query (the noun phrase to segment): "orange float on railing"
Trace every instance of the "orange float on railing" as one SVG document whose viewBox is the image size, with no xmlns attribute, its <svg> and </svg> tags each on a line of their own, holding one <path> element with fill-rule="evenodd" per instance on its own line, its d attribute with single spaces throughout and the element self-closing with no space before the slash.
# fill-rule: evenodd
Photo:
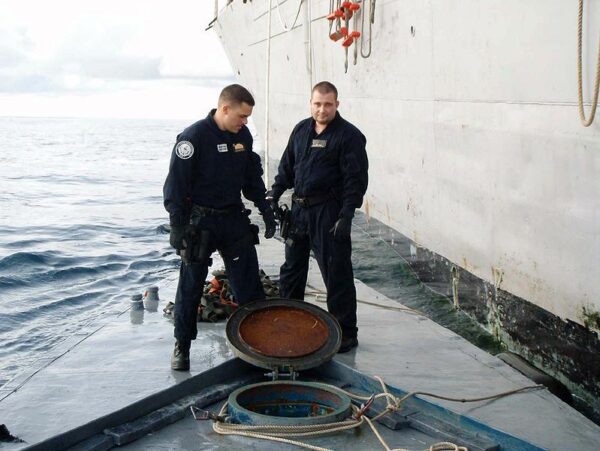
<svg viewBox="0 0 600 451">
<path fill-rule="evenodd" d="M 347 0 L 343 1 L 337 0 L 337 9 L 334 10 L 333 1 L 330 4 L 330 12 L 326 17 L 329 22 L 329 36 L 332 41 L 336 42 L 341 40 L 341 44 L 345 52 L 345 67 L 346 73 L 348 68 L 348 49 L 355 43 L 354 52 L 354 64 L 356 64 L 357 54 L 357 44 L 362 34 L 357 30 L 358 26 L 357 20 L 358 16 L 357 13 L 361 8 L 362 5 L 360 0 L 351 1 Z M 345 26 L 340 26 L 344 20 Z M 352 26 L 350 20 L 353 19 Z"/>
<path fill-rule="evenodd" d="M 338 30 L 337 30 L 331 34 L 330 35 L 330 39 L 334 41 L 334 42 L 339 40 L 344 37 L 348 36 L 348 31 L 347 27 L 342 27 Z"/>
<path fill-rule="evenodd" d="M 343 18 L 344 16 L 344 12 L 342 9 L 338 9 L 331 13 L 327 16 L 327 20 L 331 21 L 335 20 L 339 18 Z"/>
</svg>

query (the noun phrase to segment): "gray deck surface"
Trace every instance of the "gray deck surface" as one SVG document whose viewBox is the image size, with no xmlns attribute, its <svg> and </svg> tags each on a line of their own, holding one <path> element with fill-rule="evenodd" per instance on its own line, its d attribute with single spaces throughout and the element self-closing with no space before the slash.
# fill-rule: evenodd
<svg viewBox="0 0 600 451">
<path fill-rule="evenodd" d="M 20 449 L 108 414 L 233 358 L 225 337 L 224 323 L 213 324 L 201 323 L 199 337 L 193 344 L 191 354 L 191 373 L 170 371 L 169 360 L 173 345 L 172 322 L 163 316 L 162 307 L 173 298 L 177 280 L 175 274 L 159 291 L 161 301 L 157 312 L 127 312 L 129 292 L 123 296 L 124 313 L 88 336 L 73 336 L 32 368 L 0 388 L 0 424 L 4 423 L 12 434 L 22 439 L 27 443 L 0 443 L 0 449 Z M 525 386 L 533 383 L 500 360 L 475 347 L 462 338 L 422 316 L 403 310 L 400 300 L 391 300 L 357 281 L 360 346 L 354 351 L 334 358 L 368 375 L 379 375 L 389 384 L 406 391 L 428 391 L 448 396 L 466 398 L 484 396 Z M 545 448 L 555 450 L 596 450 L 600 448 L 600 428 L 544 389 L 491 401 L 466 404 L 426 399 Z M 211 431 L 209 422 L 198 423 L 189 417 L 126 447 L 133 449 L 288 449 L 286 445 L 255 442 L 240 438 L 222 437 Z M 263 241 L 258 249 L 261 266 L 268 274 L 276 274 L 283 257 L 283 245 L 275 240 Z M 325 308 L 322 281 L 315 262 L 311 262 L 307 299 Z M 374 306 L 359 301 L 379 304 Z M 327 444 L 321 439 L 316 443 Z"/>
<path fill-rule="evenodd" d="M 283 449 L 288 450 L 298 450 L 298 447 L 281 443 L 235 436 L 222 436 L 213 431 L 211 422 L 194 420 L 190 415 L 184 419 L 161 430 L 159 434 L 150 435 L 142 439 L 120 448 L 128 451 L 159 450 L 193 449 L 206 451 L 213 450 L 263 450 L 274 451 Z M 304 440 L 295 438 L 293 440 L 303 441 L 312 445 L 335 450 L 374 450 L 383 449 L 367 425 L 363 425 L 361 432 L 357 435 L 354 430 Z M 394 448 L 404 448 L 412 450 L 420 450 L 425 449 L 439 441 L 417 431 L 411 430 L 409 434 L 400 434 L 379 425 L 378 430 L 388 445 Z M 210 410 L 219 411 L 221 403 Z"/>
</svg>

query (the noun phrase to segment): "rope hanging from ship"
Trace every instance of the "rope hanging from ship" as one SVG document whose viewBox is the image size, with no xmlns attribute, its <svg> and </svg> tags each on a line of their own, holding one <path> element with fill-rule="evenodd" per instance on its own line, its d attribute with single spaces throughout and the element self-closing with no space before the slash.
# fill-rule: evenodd
<svg viewBox="0 0 600 451">
<path fill-rule="evenodd" d="M 301 11 L 301 7 L 304 0 L 299 0 L 298 6 L 295 18 L 291 26 L 289 28 L 282 17 L 280 9 L 280 4 L 279 0 L 276 0 L 276 4 L 277 8 L 278 16 L 280 23 L 284 31 L 287 32 L 294 28 L 298 20 Z"/>
<path fill-rule="evenodd" d="M 583 19 L 583 0 L 579 0 L 578 27 L 578 45 L 577 54 L 578 76 L 578 93 L 579 115 L 583 126 L 588 127 L 593 123 L 598 103 L 600 84 L 600 37 L 598 41 L 598 51 L 597 60 L 596 75 L 593 99 L 589 118 L 586 118 L 583 99 L 582 64 L 582 33 L 583 27 L 582 23 Z"/>
<path fill-rule="evenodd" d="M 361 0 L 354 1 L 330 0 L 330 4 L 329 13 L 326 17 L 329 22 L 329 36 L 332 41 L 336 42 L 342 39 L 342 46 L 345 52 L 345 74 L 348 70 L 348 57 L 349 49 L 354 43 L 353 52 L 353 64 L 356 65 L 358 57 L 358 42 L 360 39 L 360 53 L 363 58 L 369 58 L 372 48 L 371 44 L 372 28 L 374 17 L 375 0 L 369 0 L 368 5 L 369 27 L 368 50 L 365 50 L 364 44 L 365 38 L 365 16 L 368 14 L 364 6 L 361 10 Z M 358 18 L 360 14 L 360 32 L 359 27 Z M 350 22 L 352 19 L 352 27 Z"/>
<path fill-rule="evenodd" d="M 375 15 L 375 6 L 376 0 L 370 0 L 368 4 L 369 4 L 368 12 L 369 18 L 368 46 L 368 51 L 364 52 L 365 36 L 365 18 L 367 15 L 367 11 L 366 6 L 363 10 L 361 17 L 361 31 L 363 39 L 361 39 L 361 56 L 366 59 L 366 58 L 370 57 L 372 48 L 372 26 L 374 23 Z"/>
</svg>

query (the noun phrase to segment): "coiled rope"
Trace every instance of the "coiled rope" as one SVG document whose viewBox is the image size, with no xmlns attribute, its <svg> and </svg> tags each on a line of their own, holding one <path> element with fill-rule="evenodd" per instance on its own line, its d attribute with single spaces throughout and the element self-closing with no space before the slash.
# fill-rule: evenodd
<svg viewBox="0 0 600 451">
<path fill-rule="evenodd" d="M 578 27 L 578 44 L 577 55 L 578 77 L 578 93 L 579 115 L 583 126 L 586 127 L 590 126 L 593 122 L 595 115 L 598 102 L 600 83 L 600 36 L 598 42 L 598 47 L 597 66 L 594 92 L 591 110 L 589 118 L 586 118 L 583 99 L 582 64 L 582 33 L 583 27 L 582 23 L 583 19 L 583 0 L 579 0 Z"/>
<path fill-rule="evenodd" d="M 383 411 L 370 420 L 362 411 L 352 404 L 354 416 L 344 421 L 321 424 L 297 426 L 289 425 L 244 425 L 214 421 L 213 430 L 222 435 L 235 435 L 280 442 L 318 451 L 332 451 L 326 448 L 316 446 L 286 437 L 311 437 L 357 428 L 366 422 L 386 451 L 409 451 L 403 448 L 390 449 L 373 423 L 380 418 L 401 408 L 402 403 L 412 396 L 418 395 L 432 397 L 449 401 L 460 402 L 474 402 L 495 399 L 530 390 L 543 388 L 543 386 L 537 385 L 528 386 L 488 396 L 468 399 L 464 398 L 453 398 L 426 392 L 416 391 L 399 398 L 390 393 L 382 378 L 378 376 L 373 377 L 379 381 L 383 391 L 375 395 L 374 399 L 385 398 L 387 405 Z M 467 448 L 448 442 L 440 442 L 432 445 L 425 451 L 468 451 Z M 358 395 L 328 384 L 324 384 L 334 390 L 339 391 L 358 401 L 367 401 L 372 397 Z M 226 414 L 228 404 L 225 403 L 217 416 L 222 417 Z"/>
<path fill-rule="evenodd" d="M 218 421 L 213 422 L 213 430 L 218 433 L 224 435 L 235 435 L 275 441 L 298 446 L 317 451 L 332 451 L 328 449 L 316 446 L 303 442 L 286 438 L 284 437 L 308 437 L 322 435 L 352 429 L 358 427 L 364 423 L 365 416 L 361 416 L 358 420 L 352 418 L 341 422 L 300 426 L 282 425 L 244 425 L 218 422 Z M 227 409 L 227 403 L 225 403 L 222 408 L 219 414 L 220 416 L 224 415 Z M 355 411 L 359 409 L 352 406 Z"/>
</svg>

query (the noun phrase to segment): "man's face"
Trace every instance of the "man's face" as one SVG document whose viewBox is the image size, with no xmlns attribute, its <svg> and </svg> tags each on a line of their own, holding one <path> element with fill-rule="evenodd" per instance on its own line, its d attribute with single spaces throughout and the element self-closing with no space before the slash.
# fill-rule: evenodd
<svg viewBox="0 0 600 451">
<path fill-rule="evenodd" d="M 225 104 L 223 107 L 223 124 L 226 130 L 232 133 L 238 133 L 243 126 L 247 124 L 249 118 L 252 113 L 253 107 L 244 102 L 236 105 Z"/>
<path fill-rule="evenodd" d="M 311 102 L 311 115 L 316 122 L 321 125 L 326 125 L 334 119 L 339 103 L 335 98 L 335 94 L 331 92 L 324 94 L 320 93 L 317 89 L 312 93 Z"/>
</svg>

